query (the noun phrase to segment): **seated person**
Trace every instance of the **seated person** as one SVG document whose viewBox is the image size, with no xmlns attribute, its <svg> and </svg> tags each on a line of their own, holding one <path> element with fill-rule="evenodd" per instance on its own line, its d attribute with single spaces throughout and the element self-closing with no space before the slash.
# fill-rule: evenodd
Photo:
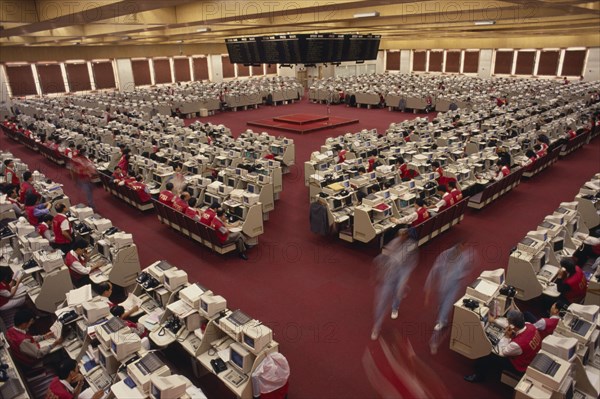
<svg viewBox="0 0 600 399">
<path fill-rule="evenodd" d="M 11 203 L 13 210 L 17 218 L 24 215 L 24 204 L 19 201 L 18 197 L 18 191 L 17 187 L 11 185 L 7 185 L 3 191 L 5 192 L 7 201 Z"/>
<path fill-rule="evenodd" d="M 535 144 L 533 148 L 535 152 L 537 157 L 540 158 L 546 155 L 545 151 L 542 148 L 540 144 Z"/>
<path fill-rule="evenodd" d="M 247 260 L 248 258 L 246 254 L 246 246 L 242 232 L 232 232 L 228 229 L 239 226 L 239 222 L 232 224 L 228 224 L 225 212 L 223 209 L 219 209 L 216 215 L 211 222 L 211 226 L 215 231 L 218 240 L 221 245 L 224 245 L 230 243 L 235 242 L 239 255 L 242 259 Z"/>
<path fill-rule="evenodd" d="M 126 312 L 123 306 L 118 305 L 110 309 L 111 314 L 115 317 L 117 317 L 123 320 L 132 333 L 136 333 L 142 340 L 142 347 L 148 350 L 150 349 L 150 343 L 147 337 L 148 333 L 146 329 L 143 324 L 134 322 L 129 319 L 130 315 L 138 310 L 136 306 L 130 310 Z"/>
<path fill-rule="evenodd" d="M 19 307 L 25 303 L 26 297 L 27 287 L 20 284 L 24 273 L 19 273 L 17 278 L 15 280 L 13 270 L 8 266 L 0 266 L 0 310 L 6 310 Z"/>
<path fill-rule="evenodd" d="M 20 187 L 19 196 L 19 202 L 24 203 L 25 199 L 28 194 L 32 194 L 41 199 L 41 195 L 37 191 L 33 185 L 33 176 L 30 171 L 26 171 L 23 175 L 23 180 Z"/>
<path fill-rule="evenodd" d="M 417 217 L 411 224 L 413 227 L 418 225 L 426 220 L 430 218 L 430 215 L 423 199 L 421 198 L 417 198 L 414 206 Z"/>
<path fill-rule="evenodd" d="M 9 344 L 11 353 L 13 357 L 19 364 L 31 367 L 35 365 L 55 347 L 61 345 L 63 340 L 59 336 L 50 346 L 40 347 L 39 342 L 54 337 L 53 333 L 49 332 L 43 335 L 35 336 L 30 335 L 27 331 L 34 322 L 35 316 L 32 310 L 27 308 L 20 309 L 15 313 L 14 320 L 14 326 L 8 329 L 6 333 L 6 337 Z"/>
<path fill-rule="evenodd" d="M 186 191 L 183 191 L 179 197 L 177 197 L 173 200 L 173 204 L 172 206 L 175 210 L 179 212 L 184 213 L 188 207 L 188 202 L 191 197 L 190 193 Z"/>
<path fill-rule="evenodd" d="M 174 188 L 173 184 L 170 182 L 165 185 L 165 190 L 161 191 L 158 198 L 158 201 L 163 204 L 168 206 L 172 206 L 175 195 L 173 192 L 173 188 Z"/>
<path fill-rule="evenodd" d="M 454 197 L 447 189 L 445 185 L 438 185 L 437 190 L 437 195 L 442 198 L 433 206 L 429 208 L 439 213 L 440 212 L 454 205 Z"/>
<path fill-rule="evenodd" d="M 579 265 L 585 265 L 589 258 L 596 259 L 600 258 L 600 238 L 595 237 L 600 234 L 600 229 L 599 229 L 589 235 L 579 233 L 575 233 L 577 238 L 583 239 L 583 246 L 577 250 L 573 256 L 576 260 Z"/>
<path fill-rule="evenodd" d="M 561 270 L 558 273 L 556 281 L 557 286 L 557 290 L 561 293 L 561 297 L 570 303 L 582 303 L 586 296 L 588 283 L 585 275 L 580 267 L 576 265 L 574 259 L 569 257 L 563 257 L 560 261 Z"/>
<path fill-rule="evenodd" d="M 151 201 L 151 195 L 147 185 L 143 182 L 143 178 L 141 175 L 137 175 L 134 179 L 128 179 L 125 184 L 130 188 L 136 192 L 139 199 L 141 203 L 147 203 Z"/>
<path fill-rule="evenodd" d="M 552 335 L 557 326 L 562 314 L 566 311 L 569 305 L 566 301 L 560 299 L 553 303 L 550 309 L 550 317 L 541 318 L 537 319 L 532 313 L 528 312 L 524 312 L 524 316 L 526 321 L 534 324 L 539 333 L 542 340 L 547 336 Z"/>
<path fill-rule="evenodd" d="M 456 203 L 463 199 L 462 191 L 458 188 L 457 183 L 455 180 L 451 180 L 448 182 L 448 186 L 450 194 L 452 195 L 454 199 L 454 203 Z"/>
<path fill-rule="evenodd" d="M 57 376 L 52 380 L 48 388 L 45 398 L 48 399 L 75 399 L 79 397 L 85 381 L 84 376 L 80 373 L 78 365 L 76 361 L 71 359 L 65 359 L 59 364 Z M 90 398 L 95 399 L 100 399 L 105 395 L 105 391 L 99 390 Z"/>
<path fill-rule="evenodd" d="M 54 238 L 52 228 L 53 217 L 50 213 L 43 215 L 39 220 L 39 224 L 35 227 L 38 234 L 48 240 L 51 245 L 54 241 Z"/>
<path fill-rule="evenodd" d="M 67 254 L 64 261 L 69 270 L 74 287 L 80 287 L 87 284 L 90 284 L 91 280 L 89 278 L 90 273 L 101 266 L 101 264 L 97 263 L 93 265 L 87 266 L 88 258 L 86 251 L 88 244 L 84 239 L 79 238 L 74 241 L 71 251 L 70 250 Z"/>
<path fill-rule="evenodd" d="M 537 154 L 531 149 L 530 149 L 526 151 L 525 156 L 528 158 L 527 161 L 522 164 L 522 166 L 527 166 L 534 163 L 538 158 Z"/>
<path fill-rule="evenodd" d="M 193 197 L 188 200 L 188 206 L 185 210 L 185 215 L 197 221 L 201 218 L 200 217 L 201 211 L 196 208 L 197 202 L 197 198 Z"/>
<path fill-rule="evenodd" d="M 210 226 L 215 216 L 216 218 L 217 211 L 220 207 L 219 203 L 215 202 L 213 202 L 208 209 L 201 214 L 200 218 L 200 222 L 205 225 Z"/>
<path fill-rule="evenodd" d="M 127 176 L 123 171 L 120 166 L 116 166 L 112 174 L 112 180 L 114 183 L 118 183 L 126 178 Z"/>
<path fill-rule="evenodd" d="M 38 197 L 33 194 L 27 194 L 25 201 L 25 213 L 30 224 L 36 227 L 39 223 L 39 218 L 50 213 L 51 202 L 43 203 L 39 203 L 40 197 Z"/>
<path fill-rule="evenodd" d="M 396 161 L 396 169 L 399 177 L 402 181 L 406 181 L 411 180 L 410 170 L 409 172 L 408 166 L 402 157 L 398 157 Z"/>
<path fill-rule="evenodd" d="M 467 382 L 482 382 L 485 378 L 485 373 L 495 365 L 499 364 L 503 369 L 507 369 L 518 375 L 523 375 L 531 362 L 535 357 L 541 348 L 541 338 L 539 332 L 533 324 L 526 323 L 524 319 L 523 313 L 517 310 L 509 310 L 507 314 L 508 325 L 505 331 L 505 336 L 501 339 L 497 345 L 499 356 L 492 353 L 475 361 L 475 373 L 464 377 Z"/>
<path fill-rule="evenodd" d="M 497 172 L 495 178 L 494 176 L 494 180 L 498 181 L 507 176 L 510 174 L 510 170 L 505 159 L 499 159 L 497 163 Z"/>
<path fill-rule="evenodd" d="M 445 185 L 447 179 L 444 175 L 444 172 L 438 161 L 433 161 L 432 163 L 431 161 L 431 166 L 434 170 L 433 171 L 439 175 L 437 179 L 435 180 L 441 185 Z"/>
<path fill-rule="evenodd" d="M 111 283 L 107 281 L 97 284 L 93 284 L 92 287 L 93 289 L 101 298 L 103 300 L 108 304 L 110 308 L 111 308 L 117 305 L 116 304 L 110 301 L 110 296 L 112 295 L 113 289 L 112 283 Z"/>
</svg>

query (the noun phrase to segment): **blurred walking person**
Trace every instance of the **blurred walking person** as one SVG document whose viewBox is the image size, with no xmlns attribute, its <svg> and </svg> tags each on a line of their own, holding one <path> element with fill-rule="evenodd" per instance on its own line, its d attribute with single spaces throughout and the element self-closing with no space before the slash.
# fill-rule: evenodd
<svg viewBox="0 0 600 399">
<path fill-rule="evenodd" d="M 377 268 L 377 284 L 375 300 L 375 306 L 374 325 L 372 330 L 371 339 L 375 340 L 378 338 L 385 315 L 391 304 L 391 318 L 395 320 L 398 316 L 398 310 L 405 291 L 406 284 L 410 275 L 418 263 L 418 242 L 413 238 L 414 231 L 405 229 L 399 231 L 396 238 L 389 242 L 383 249 L 381 254 L 375 258 L 375 264 Z"/>
<path fill-rule="evenodd" d="M 92 161 L 86 157 L 86 152 L 84 148 L 82 148 L 77 155 L 73 157 L 71 161 L 72 165 L 72 171 L 75 177 L 77 184 L 84 193 L 86 197 L 87 205 L 96 211 L 93 195 L 93 185 L 92 180 L 97 177 L 97 171 Z"/>
</svg>

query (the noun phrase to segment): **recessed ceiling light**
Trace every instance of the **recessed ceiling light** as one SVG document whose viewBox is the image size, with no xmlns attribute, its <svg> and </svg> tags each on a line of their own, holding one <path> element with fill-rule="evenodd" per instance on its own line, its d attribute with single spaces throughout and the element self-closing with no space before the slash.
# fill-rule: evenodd
<svg viewBox="0 0 600 399">
<path fill-rule="evenodd" d="M 206 27 L 202 28 L 200 28 L 196 29 L 196 32 L 201 33 L 205 32 L 209 32 L 210 30 L 210 28 Z"/>
<path fill-rule="evenodd" d="M 484 26 L 489 25 L 493 25 L 497 22 L 490 20 L 486 20 L 488 21 L 476 21 L 473 23 L 477 26 Z"/>
<path fill-rule="evenodd" d="M 362 18 L 373 17 L 377 17 L 380 15 L 379 12 L 375 11 L 373 12 L 357 13 L 352 16 L 355 18 Z"/>
</svg>

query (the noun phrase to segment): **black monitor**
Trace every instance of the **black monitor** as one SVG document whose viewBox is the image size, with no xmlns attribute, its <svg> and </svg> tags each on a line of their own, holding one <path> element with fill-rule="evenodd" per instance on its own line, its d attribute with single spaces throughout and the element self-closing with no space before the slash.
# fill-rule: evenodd
<svg viewBox="0 0 600 399">
<path fill-rule="evenodd" d="M 242 206 L 235 206 L 237 207 L 230 208 L 230 210 L 234 216 L 235 215 L 237 218 L 241 219 L 244 217 L 243 212 L 244 210 Z"/>
<path fill-rule="evenodd" d="M 332 211 L 335 211 L 341 208 L 342 208 L 343 205 L 342 200 L 338 199 L 333 199 L 333 204 Z"/>
<path fill-rule="evenodd" d="M 564 240 L 563 239 L 559 239 L 561 240 L 555 241 L 553 243 L 553 248 L 554 252 L 562 251 L 563 249 L 564 244 Z"/>
<path fill-rule="evenodd" d="M 209 206 L 215 202 L 221 204 L 220 197 L 211 195 L 212 194 L 206 193 L 204 195 L 204 204 L 209 205 Z"/>
</svg>

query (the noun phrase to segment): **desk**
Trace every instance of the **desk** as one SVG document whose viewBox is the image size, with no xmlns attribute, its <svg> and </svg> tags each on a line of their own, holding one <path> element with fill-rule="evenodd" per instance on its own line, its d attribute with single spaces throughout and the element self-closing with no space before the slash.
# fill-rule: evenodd
<svg viewBox="0 0 600 399">
<path fill-rule="evenodd" d="M 4 343 L 4 346 L 0 350 L 0 363 L 8 365 L 8 374 L 10 378 L 7 382 L 0 382 L 0 396 L 15 399 L 30 399 L 31 397 L 29 393 L 26 389 L 27 386 L 24 382 L 8 350 L 8 344 L 5 339 L 4 334 L 0 332 L 0 342 Z M 11 391 L 12 395 L 7 394 Z"/>
</svg>

